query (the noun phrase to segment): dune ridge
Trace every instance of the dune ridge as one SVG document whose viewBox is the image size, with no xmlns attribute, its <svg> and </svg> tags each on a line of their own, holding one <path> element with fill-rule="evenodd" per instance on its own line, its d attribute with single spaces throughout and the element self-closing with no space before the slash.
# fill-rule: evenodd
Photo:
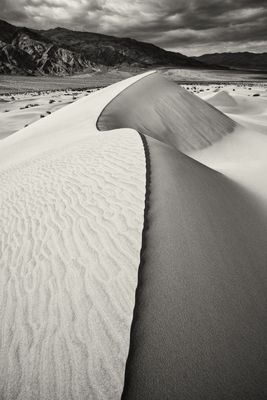
<svg viewBox="0 0 267 400">
<path fill-rule="evenodd" d="M 137 81 L 146 77 L 155 72 L 150 71 L 143 74 L 126 79 L 93 93 L 78 100 L 73 103 L 62 108 L 49 115 L 45 118 L 41 119 L 9 136 L 1 140 L 0 145 L 0 168 L 6 168 L 13 165 L 33 158 L 47 151 L 53 151 L 69 144 L 88 137 L 93 134 L 99 134 L 96 125 L 99 116 L 107 104 L 124 90 L 132 85 Z"/>
<path fill-rule="evenodd" d="M 185 152 L 204 148 L 221 139 L 226 135 L 234 130 L 236 123 L 228 117 L 196 96 L 186 91 L 186 90 L 157 73 L 144 77 L 143 81 L 138 81 L 123 91 L 106 106 L 98 118 L 97 125 L 100 130 L 124 128 L 132 128 L 143 134 L 153 137 L 165 143 L 173 146 L 178 150 Z"/>
</svg>

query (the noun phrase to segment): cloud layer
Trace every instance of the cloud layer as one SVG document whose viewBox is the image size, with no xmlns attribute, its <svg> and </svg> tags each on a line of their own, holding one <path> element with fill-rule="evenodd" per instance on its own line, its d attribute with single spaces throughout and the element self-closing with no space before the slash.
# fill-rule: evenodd
<svg viewBox="0 0 267 400">
<path fill-rule="evenodd" d="M 0 0 L 0 18 L 14 24 L 43 29 L 58 26 L 79 30 L 84 30 L 120 36 L 126 36 L 153 43 L 167 49 L 178 51 L 190 55 L 196 55 L 211 52 L 234 51 L 267 51 L 267 37 L 266 33 L 267 19 L 266 0 L 158 0 L 47 0 Z"/>
</svg>

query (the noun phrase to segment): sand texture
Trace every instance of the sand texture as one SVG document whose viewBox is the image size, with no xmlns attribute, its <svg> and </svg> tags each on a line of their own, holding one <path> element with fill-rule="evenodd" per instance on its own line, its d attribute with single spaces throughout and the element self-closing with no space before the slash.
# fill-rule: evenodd
<svg viewBox="0 0 267 400">
<path fill-rule="evenodd" d="M 102 106 L 115 93 L 130 83 L 127 82 L 83 99 L 65 108 L 66 118 L 62 120 L 63 109 L 46 118 L 3 140 L 0 147 L 1 161 L 0 179 L 1 189 L 0 221 L 1 227 L 0 290 L 0 396 L 1 400 L 57 400 L 119 399 L 123 388 L 124 372 L 129 345 L 129 335 L 135 298 L 141 243 L 144 209 L 145 187 L 145 159 L 142 142 L 138 133 L 128 130 L 104 134 L 97 131 L 95 123 Z M 84 131 L 78 130 L 81 124 Z"/>
<path fill-rule="evenodd" d="M 2 227 L 1 244 L 1 261 L 0 299 L 1 309 L 0 398 L 9 400 L 18 399 L 112 399 L 120 397 L 129 342 L 129 330 L 134 302 L 143 215 L 144 189 L 144 163 L 140 138 L 136 135 L 115 134 L 109 137 L 99 136 L 86 140 L 66 149 L 60 154 L 50 153 L 30 162 L 26 162 L 1 174 L 2 201 L 0 222 Z"/>
</svg>

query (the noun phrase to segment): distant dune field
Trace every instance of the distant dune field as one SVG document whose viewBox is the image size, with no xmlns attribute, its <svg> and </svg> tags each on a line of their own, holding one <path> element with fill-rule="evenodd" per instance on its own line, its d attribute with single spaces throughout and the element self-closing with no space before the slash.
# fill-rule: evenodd
<svg viewBox="0 0 267 400">
<path fill-rule="evenodd" d="M 136 74 L 141 71 L 139 70 L 135 71 L 134 68 L 132 71 L 114 70 L 99 72 L 84 73 L 84 74 L 68 76 L 35 76 L 1 75 L 0 82 L 0 95 L 6 93 L 20 93 L 34 91 L 56 90 L 75 89 L 73 90 L 81 89 L 105 87 L 109 85 Z"/>
</svg>

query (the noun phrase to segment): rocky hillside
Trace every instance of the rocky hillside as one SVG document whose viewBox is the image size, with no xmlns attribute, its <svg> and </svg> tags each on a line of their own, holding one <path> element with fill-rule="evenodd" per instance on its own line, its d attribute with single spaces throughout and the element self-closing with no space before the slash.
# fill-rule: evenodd
<svg viewBox="0 0 267 400">
<path fill-rule="evenodd" d="M 120 38 L 104 35 L 86 32 L 78 32 L 60 28 L 39 31 L 15 26 L 0 20 L 0 73 L 38 75 L 38 74 L 59 75 L 66 75 L 84 71 L 99 70 L 104 67 L 119 67 L 123 66 L 136 67 L 170 66 L 179 67 L 189 67 L 198 68 L 203 67 L 203 63 L 199 61 L 178 53 L 169 52 L 151 44 L 140 42 L 127 38 Z"/>
<path fill-rule="evenodd" d="M 12 73 L 14 74 L 18 73 L 29 74 L 34 74 L 36 70 L 36 65 L 35 63 L 30 55 L 11 44 L 0 41 L 0 74 L 8 74 Z"/>
<path fill-rule="evenodd" d="M 1 20 L 0 25 L 0 73 L 27 74 L 31 75 L 38 74 L 49 74 L 64 75 L 82 71 L 86 68 L 94 69 L 95 67 L 88 59 L 78 52 L 72 51 L 63 47 L 32 30 L 25 28 L 17 28 Z"/>
<path fill-rule="evenodd" d="M 124 64 L 143 67 L 160 65 L 165 66 L 192 67 L 203 67 L 203 63 L 178 53 L 166 51 L 152 44 L 141 42 L 128 38 L 122 38 L 87 32 L 82 32 L 72 31 L 62 28 L 56 28 L 45 31 L 40 31 L 45 37 L 67 48 L 81 52 L 93 62 L 99 65 L 116 66 Z"/>
<path fill-rule="evenodd" d="M 238 53 L 225 52 L 227 53 L 221 53 L 207 54 L 194 58 L 197 60 L 205 63 L 210 65 L 210 64 L 214 65 L 215 64 L 234 69 L 239 69 L 259 71 L 267 71 L 267 53 L 236 52 Z"/>
</svg>

